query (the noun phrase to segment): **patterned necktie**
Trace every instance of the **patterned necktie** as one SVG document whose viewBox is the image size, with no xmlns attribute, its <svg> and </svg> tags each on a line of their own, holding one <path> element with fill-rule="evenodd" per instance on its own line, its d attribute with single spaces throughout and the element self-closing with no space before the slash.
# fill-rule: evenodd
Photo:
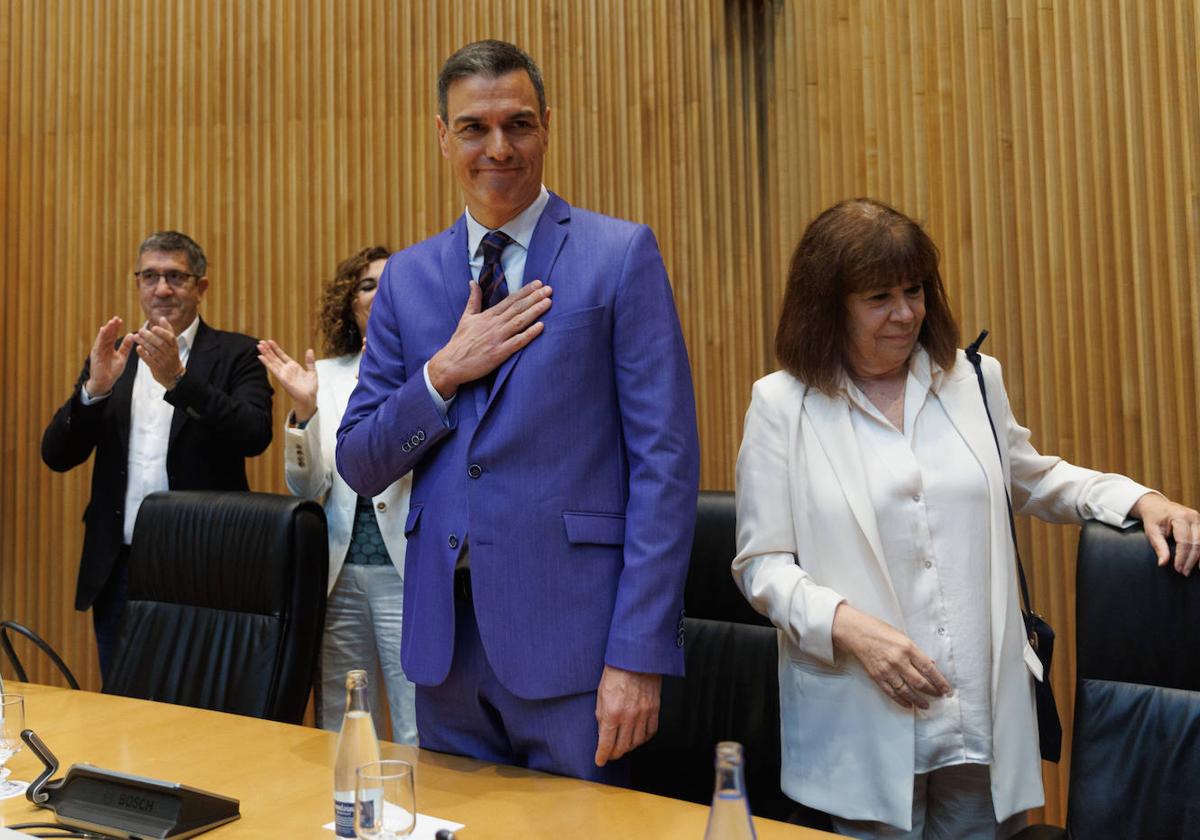
<svg viewBox="0 0 1200 840">
<path fill-rule="evenodd" d="M 501 254 L 508 245 L 514 243 L 513 239 L 497 229 L 485 235 L 481 243 L 484 261 L 478 280 L 482 294 L 482 308 L 487 309 L 502 301 L 508 294 L 507 284 L 501 263 Z"/>
</svg>

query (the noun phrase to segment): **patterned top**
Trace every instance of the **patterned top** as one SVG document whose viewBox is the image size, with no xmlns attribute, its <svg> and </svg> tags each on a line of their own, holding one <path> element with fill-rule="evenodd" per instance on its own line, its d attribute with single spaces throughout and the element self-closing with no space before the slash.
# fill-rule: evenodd
<svg viewBox="0 0 1200 840">
<path fill-rule="evenodd" d="M 391 564 L 390 557 L 382 537 L 372 504 L 371 499 L 358 495 L 351 538 L 346 557 L 346 563 L 374 566 Z"/>
</svg>

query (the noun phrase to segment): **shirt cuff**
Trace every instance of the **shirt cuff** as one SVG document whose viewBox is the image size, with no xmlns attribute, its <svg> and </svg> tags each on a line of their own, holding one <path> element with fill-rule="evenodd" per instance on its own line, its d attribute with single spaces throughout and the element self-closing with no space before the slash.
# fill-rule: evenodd
<svg viewBox="0 0 1200 840">
<path fill-rule="evenodd" d="M 432 386 L 428 371 L 428 362 L 422 367 L 424 381 L 428 392 L 436 407 L 443 422 L 447 421 L 448 415 L 448 410 L 457 395 L 451 397 L 447 400 L 442 398 L 439 392 Z"/>
<path fill-rule="evenodd" d="M 1097 520 L 1106 524 L 1123 529 L 1130 527 L 1140 521 L 1130 515 L 1131 508 L 1144 494 L 1151 493 L 1162 495 L 1155 490 L 1123 477 L 1115 477 L 1120 480 L 1101 482 L 1081 507 L 1084 518 Z"/>
<path fill-rule="evenodd" d="M 80 389 L 80 401 L 85 406 L 89 406 L 107 399 L 111 394 L 111 393 L 93 397 L 86 388 L 86 386 L 81 384 Z"/>
</svg>

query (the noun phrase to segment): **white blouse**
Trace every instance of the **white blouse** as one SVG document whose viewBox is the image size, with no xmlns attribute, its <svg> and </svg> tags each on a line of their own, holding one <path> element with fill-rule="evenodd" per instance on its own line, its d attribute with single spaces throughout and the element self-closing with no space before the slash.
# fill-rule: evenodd
<svg viewBox="0 0 1200 840">
<path fill-rule="evenodd" d="M 954 690 L 947 698 L 925 697 L 931 708 L 915 712 L 915 773 L 924 773 L 953 764 L 970 763 L 989 764 L 993 758 L 990 690 L 989 531 L 978 526 L 987 522 L 990 502 L 985 471 L 947 415 L 936 393 L 942 371 L 932 373 L 928 354 L 919 346 L 911 359 L 904 400 L 904 430 L 897 430 L 852 381 L 845 381 L 851 420 L 867 472 L 867 483 L 889 574 L 906 623 L 902 629 L 935 663 Z"/>
</svg>

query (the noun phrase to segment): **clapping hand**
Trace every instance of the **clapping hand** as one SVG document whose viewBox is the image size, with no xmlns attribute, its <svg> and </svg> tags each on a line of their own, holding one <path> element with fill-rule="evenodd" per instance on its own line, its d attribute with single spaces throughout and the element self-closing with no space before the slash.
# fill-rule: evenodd
<svg viewBox="0 0 1200 840">
<path fill-rule="evenodd" d="M 316 413 L 317 405 L 318 379 L 315 364 L 315 352 L 310 348 L 306 350 L 303 365 L 293 359 L 273 340 L 267 339 L 258 343 L 259 360 L 278 381 L 283 389 L 292 397 L 294 404 L 294 415 L 297 423 L 304 423 Z"/>
<path fill-rule="evenodd" d="M 116 341 L 124 323 L 120 317 L 113 317 L 100 328 L 90 352 L 89 365 L 89 378 L 84 386 L 89 396 L 94 397 L 105 396 L 111 392 L 113 385 L 123 372 L 135 340 L 133 334 L 127 335 L 117 346 Z"/>
<path fill-rule="evenodd" d="M 178 339 L 174 329 L 166 318 L 160 316 L 157 324 L 147 324 L 132 335 L 132 340 L 136 343 L 138 356 L 146 363 L 156 381 L 165 388 L 171 389 L 185 370 L 179 354 Z"/>
</svg>

